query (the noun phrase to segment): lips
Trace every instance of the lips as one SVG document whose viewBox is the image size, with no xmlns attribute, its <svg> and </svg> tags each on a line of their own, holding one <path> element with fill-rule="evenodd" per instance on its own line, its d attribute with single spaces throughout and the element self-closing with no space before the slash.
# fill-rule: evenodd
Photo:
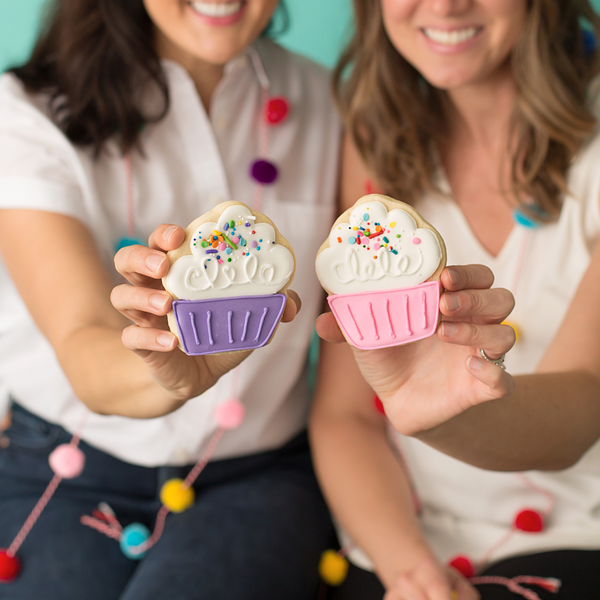
<svg viewBox="0 0 600 600">
<path fill-rule="evenodd" d="M 193 1 L 188 3 L 192 9 L 200 15 L 214 19 L 226 18 L 234 16 L 241 11 L 245 3 L 244 1 L 230 2 L 211 2 Z"/>
<path fill-rule="evenodd" d="M 447 46 L 457 46 L 470 40 L 477 36 L 482 31 L 483 27 L 465 27 L 467 28 L 448 30 L 429 28 L 423 28 L 422 31 L 427 38 L 435 43 Z"/>
</svg>

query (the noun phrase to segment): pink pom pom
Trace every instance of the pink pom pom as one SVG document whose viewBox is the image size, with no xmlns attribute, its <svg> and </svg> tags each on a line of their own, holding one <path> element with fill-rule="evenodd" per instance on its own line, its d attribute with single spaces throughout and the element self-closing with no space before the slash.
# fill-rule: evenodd
<svg viewBox="0 0 600 600">
<path fill-rule="evenodd" d="M 220 427 L 226 429 L 235 429 L 241 425 L 245 417 L 245 408 L 243 404 L 237 400 L 230 400 L 218 406 L 215 411 L 215 417 L 219 426 Z"/>
<path fill-rule="evenodd" d="M 49 463 L 54 473 L 65 479 L 71 479 L 79 476 L 83 470 L 85 462 L 85 457 L 82 451 L 78 448 L 70 444 L 64 444 L 57 447 L 49 456 Z"/>
<path fill-rule="evenodd" d="M 0 549 L 0 583 L 8 583 L 16 579 L 21 570 L 21 565 L 19 560 L 16 556 L 12 556 L 8 554 L 6 549 Z"/>
<path fill-rule="evenodd" d="M 525 532 L 536 533 L 544 531 L 544 520 L 542 515 L 537 511 L 529 509 L 524 509 L 517 514 L 515 519 L 514 526 L 515 528 Z"/>
</svg>

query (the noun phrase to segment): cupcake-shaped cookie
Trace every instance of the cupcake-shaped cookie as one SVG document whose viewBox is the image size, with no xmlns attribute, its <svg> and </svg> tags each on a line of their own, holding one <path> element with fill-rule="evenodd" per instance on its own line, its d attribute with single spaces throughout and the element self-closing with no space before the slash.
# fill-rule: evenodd
<svg viewBox="0 0 600 600">
<path fill-rule="evenodd" d="M 169 326 L 180 342 L 180 348 L 189 355 L 197 355 L 255 349 L 266 345 L 271 339 L 281 318 L 287 297 L 286 290 L 295 273 L 295 258 L 290 245 L 266 216 L 238 202 L 227 202 L 219 205 L 190 224 L 186 230 L 186 238 L 179 248 L 168 253 L 171 268 L 163 281 L 165 289 L 174 296 L 173 309 L 169 316 Z"/>
<path fill-rule="evenodd" d="M 446 262 L 445 246 L 440 234 L 409 205 L 379 194 L 372 194 L 359 199 L 356 204 L 337 219 L 328 238 L 319 250 L 316 261 L 316 273 L 322 285 L 329 294 L 328 302 L 347 340 L 360 349 L 374 349 L 398 345 L 426 338 L 435 332 L 439 316 L 440 276 Z"/>
</svg>

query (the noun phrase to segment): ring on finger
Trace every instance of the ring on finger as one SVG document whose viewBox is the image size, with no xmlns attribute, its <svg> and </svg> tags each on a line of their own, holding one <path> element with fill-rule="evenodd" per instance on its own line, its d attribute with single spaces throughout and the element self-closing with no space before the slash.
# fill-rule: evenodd
<svg viewBox="0 0 600 600">
<path fill-rule="evenodd" d="M 505 353 L 497 359 L 492 359 L 488 357 L 483 349 L 480 349 L 479 351 L 482 358 L 488 362 L 489 362 L 498 366 L 503 370 L 506 370 L 505 361 L 506 354 Z"/>
</svg>

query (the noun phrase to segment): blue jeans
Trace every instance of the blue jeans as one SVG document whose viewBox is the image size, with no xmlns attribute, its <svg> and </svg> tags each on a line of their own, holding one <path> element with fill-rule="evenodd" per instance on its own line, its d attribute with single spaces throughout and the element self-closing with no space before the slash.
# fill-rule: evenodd
<svg viewBox="0 0 600 600">
<path fill-rule="evenodd" d="M 123 526 L 138 521 L 152 529 L 160 504 L 159 493 L 163 482 L 174 477 L 185 477 L 191 467 L 147 468 L 128 464 L 82 442 L 87 464 L 80 478 L 63 481 L 21 548 L 22 573 L 15 582 L 0 585 L 1 600 L 274 600 L 315 599 L 319 585 L 317 569 L 320 553 L 331 545 L 333 533 L 329 515 L 314 476 L 306 436 L 302 434 L 280 449 L 251 456 L 210 462 L 195 483 L 196 503 L 184 513 L 168 515 L 163 536 L 142 561 L 131 561 L 122 554 L 117 542 L 79 523 L 80 515 L 91 513 L 101 500 L 109 503 Z M 70 435 L 60 427 L 49 423 L 13 404 L 12 425 L 6 430 L 0 454 L 0 547 L 8 547 L 53 475 L 48 464 L 48 455 L 58 445 L 70 441 Z"/>
</svg>

